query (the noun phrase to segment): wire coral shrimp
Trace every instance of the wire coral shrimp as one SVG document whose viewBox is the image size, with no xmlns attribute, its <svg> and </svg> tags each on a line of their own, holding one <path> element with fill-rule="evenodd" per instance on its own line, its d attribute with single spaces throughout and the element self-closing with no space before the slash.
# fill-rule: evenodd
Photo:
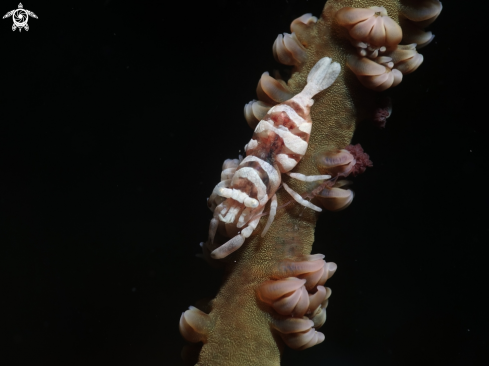
<svg viewBox="0 0 489 366">
<path fill-rule="evenodd" d="M 281 185 L 281 173 L 288 173 L 294 168 L 306 152 L 312 125 L 310 109 L 314 102 L 312 98 L 318 93 L 329 87 L 336 79 L 341 70 L 340 65 L 329 58 L 325 57 L 318 61 L 308 74 L 307 83 L 302 91 L 290 99 L 271 108 L 256 127 L 252 139 L 245 147 L 246 158 L 238 160 L 226 160 L 223 165 L 222 180 L 215 188 L 208 202 L 208 206 L 214 213 L 209 229 L 208 249 L 212 249 L 218 228 L 222 234 L 231 239 L 211 252 L 211 258 L 221 259 L 236 251 L 252 233 L 257 226 L 266 204 L 271 198 L 270 212 L 266 226 L 262 233 L 262 237 L 273 222 L 277 206 L 276 192 Z M 322 211 L 319 207 L 305 200 L 283 182 L 284 189 L 299 203 L 316 211 Z M 312 176 L 290 173 L 291 177 L 299 180 L 310 181 L 329 179 L 329 175 Z"/>
</svg>

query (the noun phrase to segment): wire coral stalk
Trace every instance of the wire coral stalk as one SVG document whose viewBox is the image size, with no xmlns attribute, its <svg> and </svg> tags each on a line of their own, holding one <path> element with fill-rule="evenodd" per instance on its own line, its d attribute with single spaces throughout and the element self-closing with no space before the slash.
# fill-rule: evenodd
<svg viewBox="0 0 489 366">
<path fill-rule="evenodd" d="M 379 59 L 378 52 L 395 53 L 396 46 L 391 39 L 401 40 L 401 36 L 394 34 L 405 11 L 409 16 L 403 18 L 409 23 L 408 33 L 417 23 L 426 23 L 430 15 L 435 18 L 438 1 L 355 0 L 328 0 L 317 22 L 295 22 L 291 25 L 295 35 L 279 37 L 272 50 L 286 63 L 293 66 L 292 75 L 286 84 L 278 85 L 292 95 L 296 95 L 305 87 L 308 73 L 320 58 L 329 57 L 341 65 L 341 72 L 333 85 L 316 96 L 311 111 L 312 129 L 306 153 L 293 172 L 310 176 L 326 174 L 318 168 L 317 155 L 325 152 L 345 149 L 350 143 L 356 124 L 360 121 L 375 115 L 376 91 L 393 86 L 400 82 L 398 70 L 390 82 L 381 87 L 373 76 L 362 74 L 362 57 L 366 59 L 367 71 L 370 64 L 376 62 L 375 68 L 389 73 L 397 67 L 385 55 Z M 261 300 L 259 294 L 261 286 L 268 281 L 294 277 L 287 275 L 287 271 L 294 272 L 293 263 L 304 263 L 318 258 L 310 256 L 318 213 L 295 203 L 285 205 L 292 199 L 284 189 L 279 189 L 277 193 L 278 207 L 274 221 L 264 238 L 260 236 L 267 219 L 262 219 L 254 232 L 240 249 L 226 258 L 226 278 L 216 298 L 199 309 L 191 309 L 182 315 L 181 326 L 182 333 L 189 341 L 204 342 L 196 364 L 203 366 L 242 366 L 249 365 L 278 366 L 285 343 L 294 345 L 293 336 L 280 336 L 276 329 L 287 332 L 269 306 Z M 380 24 L 375 31 L 380 34 L 384 23 L 389 35 L 375 38 L 375 48 L 351 37 L 349 33 L 361 38 L 361 31 L 351 29 L 359 22 L 357 12 L 352 15 L 345 10 L 339 22 L 335 17 L 341 8 L 363 8 L 364 24 Z M 312 191 L 311 182 L 302 182 L 283 174 L 283 182 L 297 192 L 307 193 Z M 385 19 L 382 24 L 367 17 L 388 16 L 393 20 Z M 412 46 L 408 57 L 416 60 L 415 69 L 420 63 Z M 424 6 L 430 8 L 417 18 L 416 8 Z M 354 68 L 346 66 L 352 57 L 357 57 Z M 423 32 L 419 26 L 414 35 L 403 35 L 410 39 Z M 191 347 L 184 351 L 184 356 L 191 360 Z M 260 109 L 272 100 L 262 100 Z M 290 54 L 282 49 L 289 44 Z M 381 47 L 384 39 L 388 47 Z M 370 31 L 367 40 L 373 37 Z M 353 56 L 358 51 L 361 56 Z M 348 163 L 354 159 L 350 156 Z"/>
</svg>

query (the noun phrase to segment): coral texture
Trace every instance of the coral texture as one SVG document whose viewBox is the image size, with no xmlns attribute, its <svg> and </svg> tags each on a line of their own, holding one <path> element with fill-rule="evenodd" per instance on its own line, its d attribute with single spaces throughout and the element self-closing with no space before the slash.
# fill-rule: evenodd
<svg viewBox="0 0 489 366">
<path fill-rule="evenodd" d="M 403 75 L 414 71 L 423 60 L 416 50 L 416 43 L 425 46 L 434 36 L 422 29 L 440 15 L 441 3 L 437 0 L 329 0 L 319 18 L 306 14 L 291 23 L 291 33 L 278 36 L 271 50 L 278 61 L 292 67 L 292 73 L 288 82 L 273 78 L 267 72 L 261 76 L 257 89 L 258 101 L 249 102 L 245 108 L 245 118 L 253 129 L 272 106 L 282 103 L 302 91 L 306 84 L 309 71 L 321 58 L 328 57 L 341 65 L 341 73 L 331 86 L 314 97 L 314 104 L 311 109 L 312 129 L 307 151 L 293 171 L 296 176 L 330 174 L 332 179 L 321 184 L 297 180 L 286 174 L 282 174 L 283 189 L 277 189 L 277 203 L 267 204 L 264 213 L 276 211 L 275 220 L 264 237 L 260 235 L 266 224 L 266 216 L 259 220 L 253 233 L 238 250 L 219 261 L 211 258 L 204 244 L 204 256 L 211 262 L 225 266 L 226 278 L 217 296 L 210 302 L 192 307 L 182 315 L 180 322 L 181 333 L 188 341 L 196 343 L 185 348 L 181 355 L 193 364 L 209 366 L 279 365 L 281 353 L 285 345 L 297 349 L 307 348 L 323 341 L 325 336 L 317 330 L 326 320 L 326 308 L 331 291 L 324 285 L 336 270 L 336 264 L 324 261 L 324 255 L 310 255 L 314 237 L 314 230 L 319 213 L 296 203 L 285 189 L 289 187 L 314 203 L 332 211 L 347 207 L 353 199 L 353 192 L 345 188 L 346 182 L 340 178 L 359 173 L 372 164 L 359 145 L 349 146 L 356 124 L 364 119 L 373 118 L 382 127 L 391 112 L 390 104 L 376 105 L 376 93 L 399 84 Z M 223 167 L 223 181 L 227 176 L 226 169 L 235 169 L 239 161 L 227 160 Z M 213 210 L 221 202 L 215 194 L 210 199 L 209 207 Z M 227 242 L 229 238 L 216 236 L 217 245 Z"/>
</svg>

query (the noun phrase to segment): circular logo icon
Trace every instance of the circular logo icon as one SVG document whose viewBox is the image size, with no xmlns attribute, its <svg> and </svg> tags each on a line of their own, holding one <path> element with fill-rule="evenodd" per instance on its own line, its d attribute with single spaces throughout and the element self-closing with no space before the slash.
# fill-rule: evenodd
<svg viewBox="0 0 489 366">
<path fill-rule="evenodd" d="M 18 27 L 20 28 L 25 26 L 26 25 L 28 20 L 28 16 L 27 12 L 23 9 L 16 9 L 12 15 L 14 24 Z"/>
</svg>

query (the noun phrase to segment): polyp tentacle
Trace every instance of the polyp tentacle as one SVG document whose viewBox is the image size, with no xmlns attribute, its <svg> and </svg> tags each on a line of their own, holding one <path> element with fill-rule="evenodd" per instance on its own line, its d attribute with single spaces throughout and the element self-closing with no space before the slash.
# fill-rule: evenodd
<svg viewBox="0 0 489 366">
<path fill-rule="evenodd" d="M 407 44 L 416 43 L 418 49 L 426 46 L 433 40 L 434 36 L 431 31 L 426 31 L 423 29 L 436 20 L 442 9 L 442 3 L 438 0 L 423 0 L 419 1 L 409 0 L 405 0 L 400 13 L 400 22 L 403 32 L 403 37 L 402 42 Z"/>
<path fill-rule="evenodd" d="M 211 323 L 209 315 L 194 307 L 190 306 L 188 310 L 182 313 L 180 320 L 180 331 L 184 338 L 189 341 L 194 343 L 204 341 L 206 340 Z"/>
</svg>

